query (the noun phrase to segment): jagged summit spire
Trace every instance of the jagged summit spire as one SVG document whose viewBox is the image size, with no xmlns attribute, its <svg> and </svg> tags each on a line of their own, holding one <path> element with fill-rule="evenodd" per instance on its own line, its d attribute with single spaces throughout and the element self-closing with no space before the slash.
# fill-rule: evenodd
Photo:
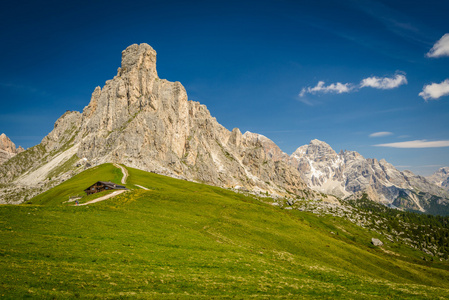
<svg viewBox="0 0 449 300">
<path fill-rule="evenodd" d="M 24 151 L 23 147 L 16 148 L 15 144 L 6 136 L 3 132 L 0 136 L 0 164 L 1 164 L 17 154 Z"/>
<path fill-rule="evenodd" d="M 0 149 L 3 150 L 13 153 L 14 153 L 16 149 L 15 145 L 9 138 L 6 134 L 2 133 L 0 136 Z"/>
<path fill-rule="evenodd" d="M 147 70 L 156 74 L 156 51 L 149 45 L 145 43 L 139 44 L 141 45 L 135 44 L 131 45 L 126 48 L 122 53 L 121 67 L 119 70 L 119 75 L 126 73 L 134 69 L 143 70 Z"/>
</svg>

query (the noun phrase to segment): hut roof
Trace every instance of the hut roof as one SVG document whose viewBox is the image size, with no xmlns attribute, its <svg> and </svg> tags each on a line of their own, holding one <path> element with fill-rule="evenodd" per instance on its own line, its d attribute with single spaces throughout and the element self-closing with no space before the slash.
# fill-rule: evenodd
<svg viewBox="0 0 449 300">
<path fill-rule="evenodd" d="M 111 189 L 126 189 L 126 187 L 124 186 L 113 183 L 111 182 L 99 181 L 89 186 L 85 191 L 89 190 L 93 185 L 100 184 Z"/>
</svg>

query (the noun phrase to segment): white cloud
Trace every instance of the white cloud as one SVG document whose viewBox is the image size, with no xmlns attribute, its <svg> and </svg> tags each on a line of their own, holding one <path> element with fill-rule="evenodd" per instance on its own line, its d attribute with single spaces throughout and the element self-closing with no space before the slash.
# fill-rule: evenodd
<svg viewBox="0 0 449 300">
<path fill-rule="evenodd" d="M 379 144 L 373 146 L 383 147 L 402 148 L 432 148 L 449 147 L 449 140 L 434 141 L 420 140 L 415 140 L 413 141 L 399 142 L 395 143 Z"/>
<path fill-rule="evenodd" d="M 447 79 L 442 82 L 438 84 L 439 83 L 433 83 L 429 85 L 424 85 L 423 90 L 419 95 L 419 96 L 423 97 L 426 101 L 430 99 L 437 99 L 443 96 L 449 95 L 449 79 Z"/>
<path fill-rule="evenodd" d="M 366 78 L 361 81 L 360 87 L 370 87 L 380 89 L 392 89 L 404 84 L 408 84 L 405 74 L 397 74 L 392 78 L 384 77 L 382 78 L 374 76 L 372 77 Z"/>
<path fill-rule="evenodd" d="M 437 41 L 430 51 L 425 55 L 428 57 L 436 57 L 449 56 L 449 33 L 447 33 L 443 35 L 439 41 Z"/>
<path fill-rule="evenodd" d="M 325 81 L 319 81 L 317 85 L 315 87 L 311 87 L 303 88 L 299 94 L 300 98 L 301 97 L 305 96 L 306 93 L 312 94 L 321 93 L 336 93 L 338 94 L 350 92 L 353 88 L 350 83 L 343 84 L 339 82 L 330 84 L 331 85 L 325 86 Z"/>
<path fill-rule="evenodd" d="M 408 83 L 406 78 L 405 73 L 401 72 L 391 78 L 385 77 L 375 77 L 375 76 L 363 79 L 359 85 L 355 85 L 351 83 L 346 83 L 344 84 L 339 82 L 330 84 L 326 86 L 324 81 L 319 81 L 315 87 L 307 87 L 303 88 L 299 94 L 300 99 L 307 94 L 328 93 L 338 93 L 336 94 L 348 93 L 352 91 L 356 91 L 360 88 L 366 87 L 370 87 L 380 89 L 392 89 L 404 84 Z M 305 103 L 309 105 L 309 103 Z"/>
<path fill-rule="evenodd" d="M 376 132 L 371 134 L 370 133 L 369 137 L 382 137 L 392 135 L 394 134 L 391 132 Z"/>
</svg>

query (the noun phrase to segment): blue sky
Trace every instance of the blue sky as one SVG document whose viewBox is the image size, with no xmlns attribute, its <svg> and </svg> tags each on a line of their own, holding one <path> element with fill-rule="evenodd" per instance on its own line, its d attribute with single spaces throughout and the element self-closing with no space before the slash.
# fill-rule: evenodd
<svg viewBox="0 0 449 300">
<path fill-rule="evenodd" d="M 290 154 L 297 148 L 315 138 L 327 142 L 338 152 L 342 149 L 359 151 L 364 157 L 385 159 L 402 170 L 409 169 L 420 175 L 428 175 L 440 167 L 449 165 L 449 37 L 449 1 L 367 1 L 348 1 L 10 1 L 3 3 L 1 12 L 0 83 L 0 129 L 18 145 L 31 148 L 52 130 L 55 120 L 67 110 L 81 111 L 89 102 L 93 90 L 115 75 L 121 59 L 121 51 L 133 43 L 148 43 L 158 52 L 158 76 L 173 81 L 179 81 L 185 86 L 190 99 L 204 103 L 220 123 L 230 130 L 235 127 L 264 135 L 276 142 L 282 150 Z"/>
</svg>

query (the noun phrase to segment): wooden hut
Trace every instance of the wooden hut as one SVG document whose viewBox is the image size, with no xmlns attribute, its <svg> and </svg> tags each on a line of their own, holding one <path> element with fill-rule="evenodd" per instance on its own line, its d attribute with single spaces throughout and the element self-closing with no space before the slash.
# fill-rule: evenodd
<svg viewBox="0 0 449 300">
<path fill-rule="evenodd" d="M 86 193 L 88 195 L 100 192 L 107 190 L 113 190 L 122 189 L 126 189 L 126 187 L 121 185 L 118 185 L 114 183 L 110 182 L 98 181 L 84 190 Z"/>
</svg>

